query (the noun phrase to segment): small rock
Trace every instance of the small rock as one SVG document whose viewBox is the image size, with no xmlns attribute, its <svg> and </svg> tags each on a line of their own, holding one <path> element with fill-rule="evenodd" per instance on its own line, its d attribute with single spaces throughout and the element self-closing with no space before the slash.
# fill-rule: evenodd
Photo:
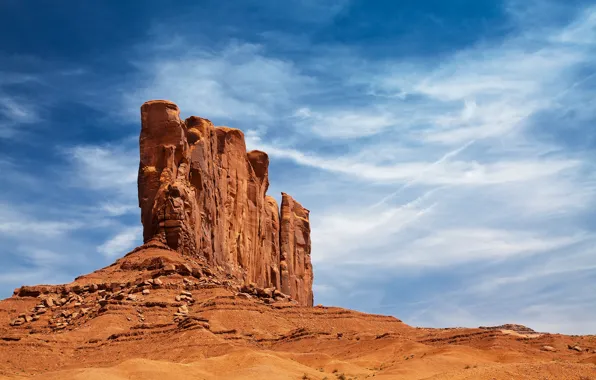
<svg viewBox="0 0 596 380">
<path fill-rule="evenodd" d="M 249 294 L 242 292 L 238 293 L 235 295 L 239 298 L 245 299 L 249 299 L 252 298 Z"/>
<path fill-rule="evenodd" d="M 130 293 L 127 297 L 127 300 L 134 301 L 138 300 L 137 299 L 137 297 L 135 295 L 131 294 Z"/>
<path fill-rule="evenodd" d="M 92 284 L 89 286 L 89 290 L 90 292 L 94 292 L 98 291 L 98 287 L 99 288 L 97 284 Z"/>
<path fill-rule="evenodd" d="M 82 305 L 82 303 L 80 302 L 76 302 L 75 304 L 74 302 L 74 307 L 81 307 Z"/>
<path fill-rule="evenodd" d="M 32 316 L 32 321 L 36 321 L 40 319 L 39 315 L 36 315 Z"/>
<path fill-rule="evenodd" d="M 186 284 L 191 285 L 193 284 L 193 282 L 186 278 L 183 278 L 183 282 Z"/>
<path fill-rule="evenodd" d="M 150 290 L 148 289 L 144 289 L 142 292 L 143 295 L 148 295 L 150 294 Z"/>
<path fill-rule="evenodd" d="M 189 265 L 185 264 L 181 264 L 176 267 L 178 273 L 184 276 L 189 275 L 191 275 L 192 271 L 192 269 Z"/>
<path fill-rule="evenodd" d="M 44 308 L 38 308 L 36 312 L 36 314 L 41 315 L 41 314 L 45 314 L 46 313 L 46 309 Z"/>
<path fill-rule="evenodd" d="M 192 272 L 192 276 L 197 279 L 200 279 L 202 276 L 202 272 L 197 268 L 193 268 Z"/>
<path fill-rule="evenodd" d="M 50 297 L 48 299 L 47 297 L 44 301 L 45 306 L 50 308 L 54 306 L 54 299 Z"/>
<path fill-rule="evenodd" d="M 108 305 L 108 300 L 106 299 L 100 299 L 98 302 L 101 307 L 104 307 Z"/>
<path fill-rule="evenodd" d="M 169 265 L 165 265 L 162 270 L 166 275 L 175 273 L 176 271 L 176 267 L 172 264 L 167 264 Z"/>
<path fill-rule="evenodd" d="M 542 350 L 551 352 L 555 352 L 556 350 L 555 348 L 551 346 L 545 345 L 546 346 L 542 346 Z"/>
<path fill-rule="evenodd" d="M 163 283 L 160 278 L 156 278 L 153 280 L 153 284 L 155 287 L 159 287 L 163 285 Z"/>
<path fill-rule="evenodd" d="M 187 314 L 189 311 L 187 306 L 185 305 L 183 305 L 178 308 L 178 312 L 181 313 Z"/>
<path fill-rule="evenodd" d="M 117 293 L 112 296 L 117 300 L 122 300 L 127 297 L 126 296 L 124 293 L 120 292 Z"/>
<path fill-rule="evenodd" d="M 106 294 L 106 290 L 102 289 L 103 290 L 99 290 L 98 293 L 99 296 L 104 296 Z"/>
<path fill-rule="evenodd" d="M 79 316 L 79 312 L 76 312 L 72 314 L 71 317 L 72 318 L 74 319 L 78 317 Z"/>
<path fill-rule="evenodd" d="M 177 295 L 175 298 L 176 301 L 178 302 L 182 301 L 180 300 L 182 299 L 180 295 Z"/>
<path fill-rule="evenodd" d="M 180 294 L 184 296 L 190 297 L 192 298 L 193 296 L 191 292 L 187 291 L 182 291 Z"/>
<path fill-rule="evenodd" d="M 28 315 L 26 316 L 25 317 L 25 322 L 29 323 L 32 322 L 32 317 Z"/>
<path fill-rule="evenodd" d="M 25 320 L 21 318 L 14 319 L 16 320 L 11 321 L 10 325 L 13 326 L 19 326 L 26 322 L 25 321 Z"/>
<path fill-rule="evenodd" d="M 578 352 L 582 352 L 583 351 L 582 348 L 577 345 L 574 346 L 568 345 L 568 348 L 572 350 L 574 350 Z"/>
</svg>

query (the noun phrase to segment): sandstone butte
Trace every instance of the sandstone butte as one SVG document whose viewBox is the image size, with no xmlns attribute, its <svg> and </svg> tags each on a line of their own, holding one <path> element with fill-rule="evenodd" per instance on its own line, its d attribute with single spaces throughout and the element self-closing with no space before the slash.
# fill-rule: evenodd
<svg viewBox="0 0 596 380">
<path fill-rule="evenodd" d="M 596 379 L 596 337 L 539 333 L 523 326 L 511 324 L 474 328 L 414 328 L 393 317 L 369 314 L 335 307 L 313 306 L 309 212 L 290 196 L 283 193 L 280 209 L 274 198 L 267 196 L 269 159 L 263 151 L 247 152 L 241 130 L 215 126 L 208 120 L 197 117 L 180 120 L 177 105 L 166 101 L 150 101 L 141 106 L 140 162 L 138 184 L 144 243 L 107 267 L 76 278 L 71 284 L 24 286 L 15 290 L 13 296 L 0 302 L 0 379 L 9 379 L 329 379 L 446 379 L 490 380 L 531 379 Z"/>
<path fill-rule="evenodd" d="M 281 213 L 275 198 L 266 195 L 269 184 L 268 174 L 269 158 L 265 152 L 254 150 L 247 153 L 243 131 L 237 129 L 214 126 L 209 120 L 193 116 L 183 121 L 179 117 L 180 111 L 176 105 L 167 101 L 148 101 L 141 107 L 140 164 L 138 178 L 139 203 L 145 243 L 157 243 L 164 244 L 183 255 L 200 259 L 212 267 L 220 268 L 232 277 L 262 288 L 272 288 L 290 296 L 302 305 L 313 306 L 313 274 L 310 256 L 310 236 L 309 211 L 287 194 L 282 194 Z"/>
</svg>

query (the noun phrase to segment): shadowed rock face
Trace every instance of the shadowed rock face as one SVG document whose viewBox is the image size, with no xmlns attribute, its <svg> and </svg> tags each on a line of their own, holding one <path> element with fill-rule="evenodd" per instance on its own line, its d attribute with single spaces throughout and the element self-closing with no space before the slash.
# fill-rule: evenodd
<svg viewBox="0 0 596 380">
<path fill-rule="evenodd" d="M 303 305 L 313 305 L 312 285 L 313 277 L 310 255 L 310 237 L 309 212 L 287 194 L 282 194 L 281 214 L 275 199 L 266 195 L 269 184 L 268 175 L 269 158 L 265 152 L 253 151 L 247 153 L 243 132 L 237 129 L 214 126 L 209 120 L 194 116 L 181 121 L 178 106 L 168 101 L 157 100 L 146 102 L 141 108 L 140 163 L 138 180 L 139 202 L 144 233 L 144 242 L 157 241 L 185 255 L 203 258 L 211 265 L 222 268 L 232 276 L 246 283 L 253 283 L 262 288 L 273 287 L 291 296 Z"/>
</svg>

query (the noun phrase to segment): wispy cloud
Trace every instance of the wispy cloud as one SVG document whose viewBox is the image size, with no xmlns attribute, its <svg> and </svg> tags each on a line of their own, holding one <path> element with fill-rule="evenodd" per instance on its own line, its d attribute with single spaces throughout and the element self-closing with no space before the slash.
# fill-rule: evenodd
<svg viewBox="0 0 596 380">
<path fill-rule="evenodd" d="M 67 151 L 72 157 L 72 162 L 77 174 L 74 182 L 94 190 L 112 190 L 123 193 L 129 193 L 135 190 L 133 185 L 137 178 L 138 152 L 124 149 L 121 145 L 111 146 L 77 146 Z"/>
<path fill-rule="evenodd" d="M 141 226 L 135 226 L 133 227 L 129 227 L 119 232 L 111 238 L 98 247 L 98 252 L 110 258 L 114 258 L 122 255 L 136 246 L 141 244 L 142 230 Z"/>
<path fill-rule="evenodd" d="M 15 132 L 15 129 L 24 127 L 24 125 L 34 123 L 40 121 L 39 112 L 35 104 L 22 97 L 3 93 L 1 83 L 0 86 L 0 138 L 8 138 L 13 136 Z"/>
<path fill-rule="evenodd" d="M 55 237 L 61 235 L 78 228 L 82 225 L 78 221 L 56 220 L 40 220 L 34 216 L 28 215 L 21 210 L 15 208 L 7 205 L 0 204 L 0 231 L 7 236 L 12 236 L 21 237 L 29 235 L 33 232 L 38 236 Z"/>
<path fill-rule="evenodd" d="M 250 118 L 254 121 L 271 121 L 274 114 L 291 103 L 298 89 L 306 90 L 311 80 L 299 72 L 291 62 L 266 56 L 259 45 L 244 43 L 233 43 L 220 51 L 212 51 L 201 49 L 194 49 L 183 39 L 162 45 L 143 46 L 142 58 L 134 62 L 139 71 L 139 82 L 147 84 L 137 90 L 125 93 L 126 109 L 138 109 L 139 105 L 149 99 L 168 99 L 177 103 L 184 112 L 196 112 L 207 118 L 242 119 Z M 135 111 L 134 120 L 139 117 Z"/>
</svg>

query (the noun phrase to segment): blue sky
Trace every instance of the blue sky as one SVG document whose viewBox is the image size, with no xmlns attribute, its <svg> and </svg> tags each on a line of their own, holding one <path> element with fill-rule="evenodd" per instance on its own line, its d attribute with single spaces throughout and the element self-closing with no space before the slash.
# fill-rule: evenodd
<svg viewBox="0 0 596 380">
<path fill-rule="evenodd" d="M 278 197 L 281 190 L 292 194 L 311 210 L 316 303 L 347 307 L 369 312 L 395 315 L 410 324 L 442 327 L 521 323 L 542 331 L 596 334 L 596 6 L 587 1 L 522 0 L 502 1 L 453 0 L 449 1 L 280 0 L 142 2 L 10 1 L 0 3 L 0 297 L 7 297 L 20 284 L 61 283 L 110 263 L 140 243 L 141 233 L 136 195 L 138 158 L 139 108 L 145 100 L 165 98 L 178 103 L 184 116 L 195 114 L 245 131 L 249 148 L 267 150 L 272 160 L 270 194 Z"/>
</svg>

